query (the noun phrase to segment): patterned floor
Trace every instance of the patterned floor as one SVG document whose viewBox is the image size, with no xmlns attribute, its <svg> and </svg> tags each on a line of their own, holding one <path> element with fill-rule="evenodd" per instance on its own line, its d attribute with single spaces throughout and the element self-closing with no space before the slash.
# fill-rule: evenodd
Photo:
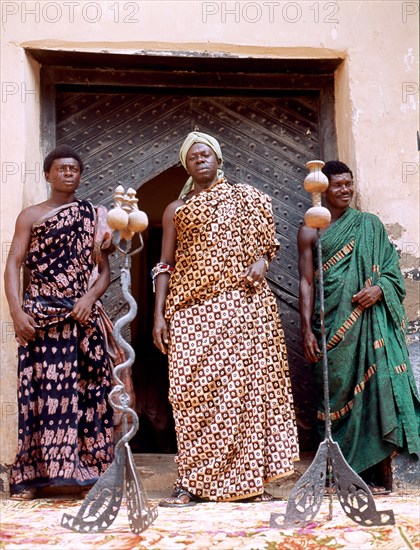
<svg viewBox="0 0 420 550">
<path fill-rule="evenodd" d="M 130 531 L 125 503 L 121 508 L 116 519 L 107 531 L 101 534 L 78 534 L 61 527 L 61 518 L 64 512 L 76 515 L 81 505 L 82 500 L 40 499 L 28 502 L 4 500 L 0 504 L 0 548 L 8 550 L 44 549 L 55 548 L 74 550 L 96 549 L 117 550 L 145 549 L 162 550 L 295 550 L 299 549 L 318 550 L 335 548 L 344 549 L 358 549 L 411 550 L 420 548 L 420 497 L 387 495 L 374 498 L 378 510 L 393 509 L 397 525 L 389 527 L 361 527 L 346 516 L 334 497 L 333 519 L 327 522 L 328 502 L 326 498 L 313 524 L 301 529 L 270 528 L 270 514 L 284 514 L 287 501 L 276 500 L 268 503 L 226 503 L 222 504 L 206 503 L 183 509 L 159 508 L 159 515 L 151 527 L 139 536 Z"/>
</svg>

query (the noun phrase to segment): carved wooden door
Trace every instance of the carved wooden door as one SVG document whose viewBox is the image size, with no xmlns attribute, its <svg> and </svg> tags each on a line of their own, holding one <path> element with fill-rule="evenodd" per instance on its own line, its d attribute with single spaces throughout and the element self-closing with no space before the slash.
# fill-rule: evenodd
<svg viewBox="0 0 420 550">
<path fill-rule="evenodd" d="M 241 182 L 253 185 L 271 196 L 281 251 L 271 266 L 268 276 L 270 284 L 277 298 L 285 332 L 303 448 L 314 446 L 304 442 L 314 438 L 304 426 L 313 424 L 314 398 L 310 370 L 303 360 L 298 309 L 297 232 L 305 211 L 310 205 L 310 198 L 303 188 L 303 179 L 306 173 L 305 162 L 320 157 L 319 138 L 319 95 L 315 93 L 290 93 L 286 96 L 218 96 L 157 95 L 138 93 L 91 93 L 86 89 L 81 91 L 60 91 L 57 95 L 57 142 L 74 146 L 82 156 L 86 166 L 78 196 L 109 207 L 117 184 L 138 189 L 140 194 L 151 181 L 156 182 L 153 194 L 153 209 L 161 215 L 167 203 L 175 197 L 179 184 L 172 197 L 157 188 L 166 175 L 173 178 L 179 164 L 179 149 L 188 132 L 196 128 L 216 137 L 222 144 L 225 174 L 231 183 Z M 123 309 L 118 279 L 118 256 L 112 259 L 113 282 L 105 297 L 105 307 L 115 319 Z M 140 308 L 151 300 L 147 290 L 150 285 L 147 261 L 140 259 L 139 284 L 145 294 L 136 294 Z M 160 224 L 156 221 L 145 237 L 149 247 L 158 249 L 160 243 L 152 242 L 161 236 L 154 230 Z M 138 325 L 141 335 L 132 334 L 133 339 L 151 340 L 148 322 Z"/>
</svg>

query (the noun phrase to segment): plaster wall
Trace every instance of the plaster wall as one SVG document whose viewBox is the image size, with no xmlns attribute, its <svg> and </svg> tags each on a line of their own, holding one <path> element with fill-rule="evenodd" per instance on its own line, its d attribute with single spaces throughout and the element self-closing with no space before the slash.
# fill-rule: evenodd
<svg viewBox="0 0 420 550">
<path fill-rule="evenodd" d="M 16 217 L 22 208 L 46 198 L 47 188 L 41 173 L 39 79 L 39 66 L 26 55 L 25 48 L 38 48 L 133 54 L 164 52 L 170 54 L 286 58 L 341 58 L 345 60 L 336 72 L 336 121 L 339 157 L 353 168 L 357 187 L 357 206 L 380 216 L 401 253 L 401 267 L 409 278 L 406 305 L 412 323 L 419 319 L 418 284 L 412 277 L 418 273 L 419 243 L 419 199 L 417 142 L 419 95 L 418 2 L 414 1 L 274 1 L 206 1 L 190 0 L 95 1 L 1 1 L 1 58 L 2 67 L 1 118 L 1 243 L 2 247 L 1 280 Z M 0 404 L 1 409 L 0 436 L 0 463 L 7 464 L 12 461 L 16 450 L 16 351 L 12 327 L 2 285 L 0 300 L 2 334 Z"/>
</svg>

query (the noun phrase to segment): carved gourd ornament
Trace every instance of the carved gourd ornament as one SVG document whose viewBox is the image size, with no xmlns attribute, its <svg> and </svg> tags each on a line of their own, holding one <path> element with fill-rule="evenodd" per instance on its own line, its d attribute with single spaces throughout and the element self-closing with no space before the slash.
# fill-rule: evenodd
<svg viewBox="0 0 420 550">
<path fill-rule="evenodd" d="M 115 189 L 114 200 L 115 207 L 109 211 L 107 217 L 107 222 L 109 226 L 112 230 L 119 231 L 123 230 L 127 227 L 128 223 L 128 214 L 123 208 L 124 192 L 124 188 L 120 185 Z"/>
<path fill-rule="evenodd" d="M 114 200 L 114 207 L 108 212 L 107 221 L 110 228 L 115 231 L 120 231 L 120 240 L 131 240 L 135 233 L 142 233 L 148 226 L 148 218 L 145 212 L 138 209 L 138 201 L 135 190 L 131 188 L 128 189 L 126 195 L 123 187 L 120 185 L 115 189 Z"/>
<path fill-rule="evenodd" d="M 129 188 L 127 192 L 128 199 L 131 210 L 128 215 L 128 229 L 134 232 L 143 232 L 148 226 L 148 218 L 145 212 L 138 209 L 138 200 L 135 195 L 136 194 L 133 188 Z"/>
<path fill-rule="evenodd" d="M 306 191 L 312 194 L 312 200 L 313 206 L 307 210 L 304 216 L 304 220 L 306 225 L 312 228 L 325 228 L 330 224 L 331 218 L 331 214 L 328 209 L 321 205 L 321 193 L 327 189 L 329 184 L 327 176 L 321 171 L 325 163 L 320 160 L 313 160 L 306 163 L 306 166 L 310 173 L 304 178 L 304 187 Z"/>
</svg>

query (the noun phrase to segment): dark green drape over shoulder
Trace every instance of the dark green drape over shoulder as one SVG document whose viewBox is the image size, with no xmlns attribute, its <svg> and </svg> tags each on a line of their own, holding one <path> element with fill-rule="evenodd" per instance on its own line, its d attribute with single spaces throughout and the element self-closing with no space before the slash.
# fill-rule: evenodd
<svg viewBox="0 0 420 550">
<path fill-rule="evenodd" d="M 333 440 L 337 441 L 347 461 L 356 472 L 360 472 L 376 464 L 396 450 L 404 451 L 417 458 L 420 453 L 419 427 L 420 423 L 420 402 L 405 343 L 406 316 L 402 304 L 405 294 L 405 286 L 399 267 L 397 253 L 388 238 L 384 226 L 377 216 L 349 208 L 342 217 L 321 236 L 325 297 L 325 321 L 330 389 L 330 410 Z M 352 296 L 364 287 L 377 284 L 382 288 L 384 297 L 371 308 L 365 309 L 352 302 Z M 320 337 L 319 314 L 319 299 L 315 302 L 314 331 Z M 322 388 L 322 360 L 316 366 L 318 382 Z M 325 420 L 323 401 L 318 415 L 320 419 Z"/>
</svg>

